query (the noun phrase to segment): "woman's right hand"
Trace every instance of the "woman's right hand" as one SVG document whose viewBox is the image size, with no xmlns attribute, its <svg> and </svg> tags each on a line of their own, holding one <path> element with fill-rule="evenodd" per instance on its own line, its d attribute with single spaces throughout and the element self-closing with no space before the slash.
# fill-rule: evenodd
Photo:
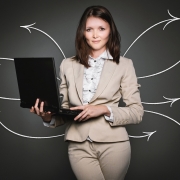
<svg viewBox="0 0 180 180">
<path fill-rule="evenodd" d="M 44 120 L 42 121 L 49 123 L 50 122 L 52 117 L 52 113 L 50 111 L 46 112 L 44 112 L 43 108 L 44 110 L 44 102 L 41 102 L 40 104 L 40 108 L 38 107 L 39 101 L 39 99 L 37 99 L 34 106 L 31 107 L 30 112 L 31 112 L 38 115 L 39 116 Z"/>
</svg>

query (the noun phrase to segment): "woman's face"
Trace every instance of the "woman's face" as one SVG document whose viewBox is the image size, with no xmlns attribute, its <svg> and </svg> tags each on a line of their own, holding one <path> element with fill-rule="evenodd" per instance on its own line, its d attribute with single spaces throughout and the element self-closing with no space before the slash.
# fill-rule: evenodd
<svg viewBox="0 0 180 180">
<path fill-rule="evenodd" d="M 92 54 L 95 50 L 97 55 L 98 53 L 99 55 L 106 49 L 106 45 L 109 39 L 110 29 L 110 24 L 103 20 L 103 19 L 91 16 L 91 17 L 88 18 L 86 24 L 86 28 L 84 34 L 86 41 L 88 44 L 92 49 Z"/>
</svg>

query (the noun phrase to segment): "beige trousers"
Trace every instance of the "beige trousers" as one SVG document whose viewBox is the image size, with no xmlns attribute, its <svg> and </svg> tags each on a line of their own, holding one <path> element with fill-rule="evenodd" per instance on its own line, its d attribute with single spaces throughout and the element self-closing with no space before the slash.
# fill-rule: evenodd
<svg viewBox="0 0 180 180">
<path fill-rule="evenodd" d="M 94 142 L 84 141 L 86 142 L 77 142 L 69 141 L 68 150 L 69 158 L 72 169 L 76 176 L 78 180 L 123 180 L 127 172 L 130 162 L 131 150 L 130 143 L 129 141 L 108 143 Z"/>
</svg>

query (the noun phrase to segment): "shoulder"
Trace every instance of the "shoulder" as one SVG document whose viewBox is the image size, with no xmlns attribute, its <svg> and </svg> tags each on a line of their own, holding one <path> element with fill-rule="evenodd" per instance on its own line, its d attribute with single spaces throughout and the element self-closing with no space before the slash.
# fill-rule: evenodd
<svg viewBox="0 0 180 180">
<path fill-rule="evenodd" d="M 132 63 L 132 60 L 128 58 L 121 56 L 120 57 L 119 63 L 122 64 L 126 65 Z"/>
<path fill-rule="evenodd" d="M 63 59 L 60 66 L 66 66 L 66 67 L 71 65 L 73 61 L 77 62 L 77 59 L 76 61 L 75 56 L 71 56 L 73 57 L 70 57 Z"/>
<path fill-rule="evenodd" d="M 133 61 L 131 59 L 124 57 L 120 56 L 119 66 L 125 68 L 133 67 L 134 65 L 133 66 Z"/>
<path fill-rule="evenodd" d="M 133 61 L 129 58 L 128 58 L 121 56 L 120 55 L 119 64 L 117 64 L 117 70 L 122 72 L 123 73 L 127 73 L 127 71 L 131 71 L 129 70 L 134 69 Z"/>
<path fill-rule="evenodd" d="M 120 56 L 118 65 L 116 62 L 110 61 L 114 63 L 119 67 L 117 68 L 123 68 L 123 69 L 129 66 L 133 65 L 132 60 L 128 58 L 121 56 Z"/>
<path fill-rule="evenodd" d="M 73 61 L 77 61 L 75 58 L 75 56 L 71 56 L 73 57 L 69 57 L 62 60 L 62 63 L 69 63 Z"/>
</svg>

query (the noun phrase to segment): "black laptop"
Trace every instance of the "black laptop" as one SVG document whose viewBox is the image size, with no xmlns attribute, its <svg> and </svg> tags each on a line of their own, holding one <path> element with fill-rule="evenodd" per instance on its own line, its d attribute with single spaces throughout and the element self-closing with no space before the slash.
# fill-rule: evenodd
<svg viewBox="0 0 180 180">
<path fill-rule="evenodd" d="M 60 81 L 57 78 L 54 59 L 55 58 L 47 57 L 38 58 L 40 57 L 36 58 L 14 58 L 14 60 L 16 72 L 18 84 L 20 97 L 20 106 L 24 108 L 30 108 L 34 105 L 37 98 L 38 98 L 45 103 L 44 107 L 44 111 L 49 111 L 53 113 L 59 114 L 70 115 L 74 116 L 78 115 L 81 111 L 77 110 L 72 110 L 61 108 L 61 104 L 63 99 L 63 95 L 59 93 L 58 82 L 56 81 Z"/>
</svg>

